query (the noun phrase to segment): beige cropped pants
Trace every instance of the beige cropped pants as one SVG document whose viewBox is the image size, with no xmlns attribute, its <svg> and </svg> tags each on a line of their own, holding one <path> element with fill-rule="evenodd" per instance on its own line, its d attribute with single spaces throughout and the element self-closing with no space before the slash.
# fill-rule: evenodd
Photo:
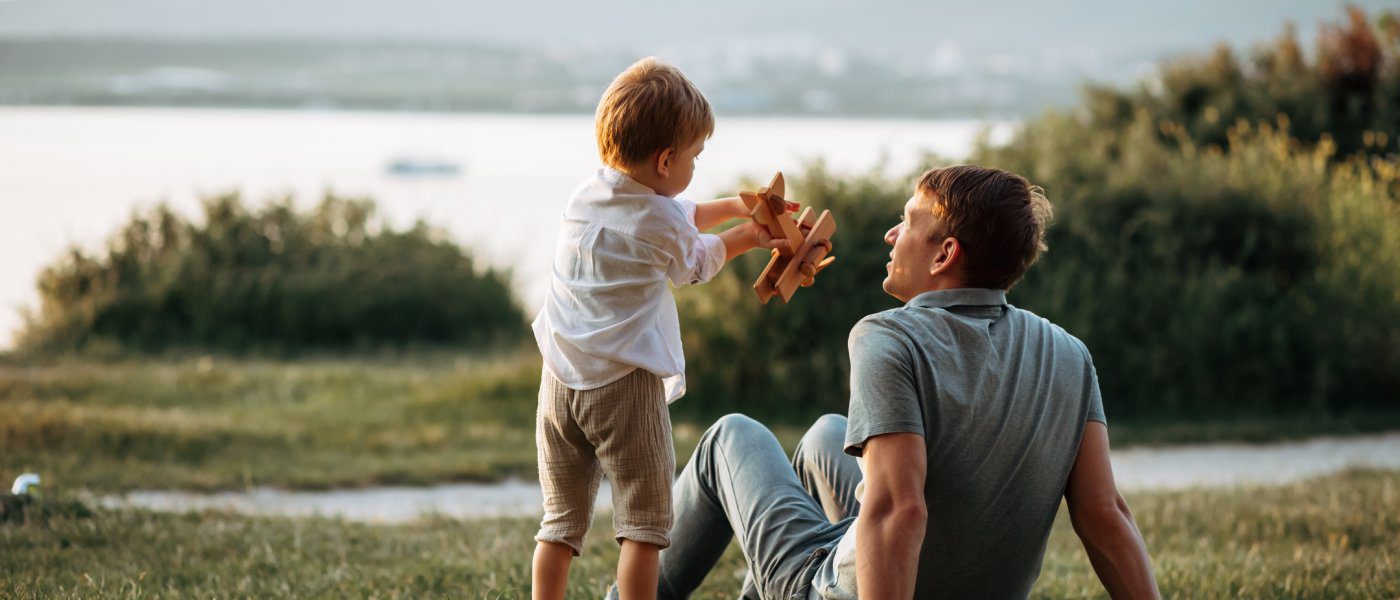
<svg viewBox="0 0 1400 600">
<path fill-rule="evenodd" d="M 536 540 L 566 544 L 578 555 L 593 517 L 593 509 L 601 478 L 606 474 L 612 486 L 615 538 L 620 544 L 624 538 L 667 548 L 673 517 L 671 495 L 675 464 L 668 405 L 661 378 L 640 368 L 618 380 L 593 390 L 574 390 L 562 384 L 545 369 L 540 386 L 536 436 L 539 476 L 544 498 L 544 516 Z"/>
</svg>

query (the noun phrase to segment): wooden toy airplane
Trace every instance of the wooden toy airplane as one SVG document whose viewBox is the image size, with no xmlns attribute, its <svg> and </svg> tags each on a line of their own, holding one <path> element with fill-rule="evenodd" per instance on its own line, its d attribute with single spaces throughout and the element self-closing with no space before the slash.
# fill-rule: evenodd
<svg viewBox="0 0 1400 600">
<path fill-rule="evenodd" d="M 786 239 L 790 244 L 785 248 L 772 250 L 772 258 L 753 286 L 762 305 L 778 294 L 784 302 L 788 302 L 797 288 L 812 286 L 815 275 L 832 263 L 836 257 L 827 256 L 833 248 L 830 240 L 836 229 L 835 219 L 828 210 L 823 210 L 820 217 L 814 217 L 812 208 L 807 206 L 795 220 L 789 215 L 784 197 L 785 189 L 783 175 L 779 171 L 768 186 L 756 192 L 741 192 L 740 197 L 749 209 L 754 221 L 766 227 L 773 239 Z"/>
</svg>

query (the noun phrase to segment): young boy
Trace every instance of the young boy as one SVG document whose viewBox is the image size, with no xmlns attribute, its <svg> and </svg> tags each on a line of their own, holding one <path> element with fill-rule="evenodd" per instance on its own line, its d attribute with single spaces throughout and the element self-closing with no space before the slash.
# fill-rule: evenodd
<svg viewBox="0 0 1400 600">
<path fill-rule="evenodd" d="M 648 57 L 628 67 L 607 89 L 596 112 L 596 136 L 603 167 L 577 189 L 564 212 L 549 293 L 532 327 L 544 361 L 537 420 L 538 465 L 545 509 L 533 562 L 533 598 L 563 599 L 570 561 L 579 551 L 591 520 L 598 486 L 605 473 L 613 485 L 615 539 L 622 545 L 616 578 L 622 599 L 656 597 L 659 551 L 668 546 L 672 518 L 671 487 L 676 466 L 667 405 L 685 393 L 684 364 L 677 312 L 667 281 L 678 286 L 709 281 L 727 261 L 749 250 L 787 242 L 771 240 L 764 228 L 749 221 L 716 235 L 699 233 L 731 219 L 749 216 L 740 198 L 728 198 L 700 204 L 676 198 L 691 183 L 696 161 L 713 129 L 713 116 L 707 100 L 679 70 Z"/>
</svg>

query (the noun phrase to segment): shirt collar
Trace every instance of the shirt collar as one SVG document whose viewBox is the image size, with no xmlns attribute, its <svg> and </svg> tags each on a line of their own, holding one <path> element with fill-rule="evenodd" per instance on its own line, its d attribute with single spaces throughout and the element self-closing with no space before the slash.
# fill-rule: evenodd
<svg viewBox="0 0 1400 600">
<path fill-rule="evenodd" d="M 954 306 L 1006 306 L 1006 291 L 998 289 L 970 288 L 958 288 L 925 292 L 916 296 L 908 302 L 906 306 L 913 306 L 933 308 L 946 308 Z"/>
<path fill-rule="evenodd" d="M 624 192 L 637 193 L 643 193 L 656 195 L 655 191 L 649 187 L 635 180 L 619 170 L 609 166 L 602 166 L 598 172 L 598 176 L 611 187 L 616 190 Z"/>
</svg>

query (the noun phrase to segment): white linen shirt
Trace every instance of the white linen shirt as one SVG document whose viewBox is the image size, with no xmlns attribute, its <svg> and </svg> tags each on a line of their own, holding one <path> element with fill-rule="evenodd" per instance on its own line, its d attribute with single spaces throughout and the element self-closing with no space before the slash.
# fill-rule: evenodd
<svg viewBox="0 0 1400 600">
<path fill-rule="evenodd" d="M 638 367 L 663 378 L 668 404 L 685 394 L 685 365 L 676 306 L 667 281 L 679 286 L 709 281 L 725 263 L 726 248 L 718 236 L 700 233 L 695 225 L 695 202 L 663 196 L 617 170 L 602 167 L 576 190 L 563 215 L 550 284 L 544 305 L 531 326 L 547 370 L 564 385 L 581 391 L 610 384 Z"/>
</svg>

